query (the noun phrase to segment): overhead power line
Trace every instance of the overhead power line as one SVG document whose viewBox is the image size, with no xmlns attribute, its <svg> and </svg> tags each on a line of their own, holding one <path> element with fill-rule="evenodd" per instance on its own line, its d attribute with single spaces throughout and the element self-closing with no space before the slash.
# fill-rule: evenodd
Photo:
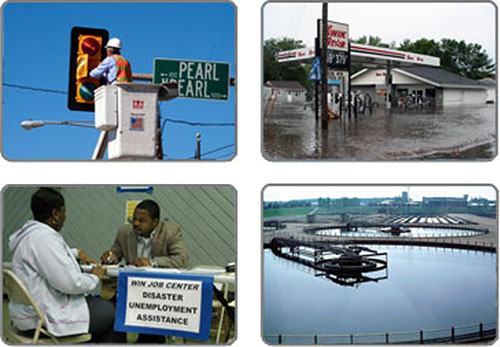
<svg viewBox="0 0 500 347">
<path fill-rule="evenodd" d="M 220 159 L 227 156 L 233 156 L 234 154 L 234 152 L 228 152 L 212 158 L 210 159 Z"/>
<path fill-rule="evenodd" d="M 164 121 L 168 121 L 172 123 L 176 123 L 181 124 L 192 126 L 235 126 L 235 123 L 225 122 L 192 122 L 183 120 L 167 118 L 164 118 Z M 43 92 L 60 94 L 67 95 L 68 93 L 64 91 L 33 87 L 8 83 L 3 83 L 4 86 L 21 89 L 26 90 L 36 91 Z M 163 128 L 165 124 L 161 127 Z"/>
<path fill-rule="evenodd" d="M 167 118 L 164 119 L 164 120 L 172 123 L 176 123 L 188 125 L 193 126 L 234 126 L 235 124 L 236 123 L 212 122 L 193 122 L 175 119 Z"/>
<path fill-rule="evenodd" d="M 200 156 L 202 157 L 207 155 L 221 151 L 227 148 L 234 147 L 234 143 L 231 144 L 219 147 L 201 154 Z M 167 155 L 165 155 L 166 159 L 171 160 L 191 160 L 196 159 L 195 156 L 187 157 L 181 157 L 183 158 L 178 157 L 174 158 L 175 157 L 170 157 Z M 234 153 L 230 152 L 210 159 L 217 159 Z"/>
<path fill-rule="evenodd" d="M 67 95 L 68 93 L 64 91 L 48 89 L 44 88 L 40 88 L 27 86 L 20 85 L 7 83 L 3 83 L 4 86 L 21 89 L 28 90 L 44 92 L 51 93 L 62 94 Z"/>
<path fill-rule="evenodd" d="M 205 152 L 201 154 L 202 157 L 207 155 L 210 154 L 215 153 L 224 149 L 232 147 L 236 144 L 233 143 L 231 144 L 216 148 L 216 149 Z M 190 158 L 193 159 L 194 159 L 194 157 Z"/>
<path fill-rule="evenodd" d="M 236 144 L 233 143 L 228 145 L 222 146 L 217 148 L 206 152 L 201 154 L 201 157 L 224 150 L 224 149 L 232 147 Z M 174 158 L 170 157 L 167 159 L 172 160 L 190 160 L 195 159 L 195 156 L 191 156 L 193 157 L 179 158 Z M 216 158 L 210 158 L 212 159 L 216 159 L 220 157 L 214 157 Z M 232 153 L 228 153 L 223 156 L 228 155 Z"/>
</svg>

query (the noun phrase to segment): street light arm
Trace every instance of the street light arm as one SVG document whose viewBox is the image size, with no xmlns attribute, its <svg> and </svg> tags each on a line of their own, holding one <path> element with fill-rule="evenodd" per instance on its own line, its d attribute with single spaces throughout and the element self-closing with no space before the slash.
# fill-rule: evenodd
<svg viewBox="0 0 500 347">
<path fill-rule="evenodd" d="M 31 120 L 21 121 L 21 126 L 26 130 L 31 130 L 35 128 L 41 127 L 45 125 L 67 125 L 83 127 L 91 128 L 95 128 L 94 125 L 70 121 L 51 121 Z"/>
<path fill-rule="evenodd" d="M 59 122 L 44 122 L 47 124 L 66 125 L 76 126 L 83 127 L 91 128 L 95 128 L 96 127 L 92 124 L 81 123 L 77 122 L 69 121 L 61 121 Z"/>
</svg>

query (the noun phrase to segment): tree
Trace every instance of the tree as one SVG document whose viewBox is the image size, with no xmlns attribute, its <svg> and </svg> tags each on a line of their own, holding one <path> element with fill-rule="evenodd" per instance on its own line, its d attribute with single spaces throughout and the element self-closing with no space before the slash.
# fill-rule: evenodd
<svg viewBox="0 0 500 347">
<path fill-rule="evenodd" d="M 274 56 L 281 51 L 296 49 L 305 47 L 302 41 L 285 37 L 280 39 L 272 38 L 265 41 L 264 46 L 264 82 L 271 80 L 297 81 L 305 87 L 307 87 L 310 83 L 307 76 L 309 68 L 307 68 L 299 62 L 294 62 L 278 63 Z"/>
<path fill-rule="evenodd" d="M 446 70 L 454 72 L 472 79 L 479 79 L 491 76 L 494 72 L 495 67 L 491 59 L 479 44 L 468 44 L 463 40 L 459 42 L 455 40 L 447 39 L 443 39 L 441 42 L 441 48 L 442 52 L 441 59 L 441 64 Z"/>
<path fill-rule="evenodd" d="M 443 39 L 439 42 L 422 38 L 414 42 L 407 39 L 400 45 L 398 49 L 405 51 L 439 57 L 441 60 L 441 66 L 446 70 L 475 80 L 494 75 L 495 67 L 492 60 L 482 48 L 480 44 L 468 44 L 463 40 L 459 42 L 452 39 Z"/>
<path fill-rule="evenodd" d="M 368 36 L 364 35 L 352 42 L 362 44 L 373 46 L 388 48 L 394 48 L 395 46 L 395 41 L 391 42 L 391 44 L 383 43 L 381 38 L 377 36 L 372 36 L 366 37 Z"/>
<path fill-rule="evenodd" d="M 435 56 L 440 56 L 441 52 L 439 43 L 432 40 L 430 40 L 423 38 L 412 43 L 409 39 L 405 39 L 398 49 L 404 51 Z"/>
</svg>

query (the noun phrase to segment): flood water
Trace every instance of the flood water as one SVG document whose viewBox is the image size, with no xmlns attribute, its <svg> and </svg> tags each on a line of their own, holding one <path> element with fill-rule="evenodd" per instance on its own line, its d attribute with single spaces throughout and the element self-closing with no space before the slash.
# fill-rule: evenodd
<svg viewBox="0 0 500 347">
<path fill-rule="evenodd" d="M 322 277 L 316 277 L 310 268 L 275 255 L 269 250 L 264 250 L 263 317 L 263 339 L 270 343 L 277 343 L 277 334 L 285 335 L 282 342 L 288 344 L 311 344 L 311 334 L 357 334 L 389 332 L 391 341 L 418 340 L 418 330 L 437 329 L 477 324 L 473 328 L 463 328 L 463 333 L 468 329 L 478 330 L 478 324 L 490 322 L 489 328 L 496 327 L 497 313 L 496 293 L 497 289 L 496 254 L 475 251 L 401 246 L 372 246 L 368 248 L 387 253 L 387 278 L 374 282 L 366 282 L 351 286 L 343 286 Z M 355 342 L 385 342 L 383 336 L 356 337 Z M 344 339 L 321 337 L 319 343 L 349 343 L 349 335 Z M 444 332 L 426 332 L 426 338 L 437 337 Z M 286 337 L 287 334 L 302 334 L 310 337 Z M 395 335 L 391 333 L 411 330 L 409 334 Z M 456 333 L 461 334 L 460 328 L 456 328 Z M 375 277 L 376 273 L 366 274 Z"/>
<path fill-rule="evenodd" d="M 305 109 L 303 105 L 275 105 L 271 114 L 264 117 L 263 155 L 270 160 L 305 159 L 363 160 L 404 160 L 427 159 L 490 159 L 495 156 L 496 118 L 494 105 L 487 105 L 479 107 L 450 107 L 442 109 L 410 110 L 388 110 L 383 107 L 375 108 L 373 114 L 366 113 L 349 119 L 345 113 L 342 119 L 329 121 L 329 128 L 325 131 L 321 130 L 321 121 L 316 121 L 314 111 L 309 106 Z"/>
<path fill-rule="evenodd" d="M 360 228 L 356 231 L 342 231 L 338 228 L 332 229 L 317 230 L 316 235 L 331 236 L 360 237 L 437 237 L 451 237 L 474 236 L 483 234 L 483 232 L 465 229 L 447 228 L 417 227 L 403 227 L 410 232 L 404 232 L 399 235 L 394 235 L 390 233 L 381 232 L 379 228 Z"/>
</svg>

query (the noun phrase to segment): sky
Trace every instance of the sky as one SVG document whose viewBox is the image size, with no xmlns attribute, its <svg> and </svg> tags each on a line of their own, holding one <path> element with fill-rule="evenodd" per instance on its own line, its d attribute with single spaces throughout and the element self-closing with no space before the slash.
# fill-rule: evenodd
<svg viewBox="0 0 500 347">
<path fill-rule="evenodd" d="M 350 198 L 362 198 L 393 197 L 400 196 L 403 191 L 409 191 L 409 198 L 415 201 L 421 201 L 423 197 L 461 197 L 465 194 L 468 194 L 470 198 L 477 197 L 482 197 L 491 200 L 497 200 L 496 191 L 492 186 L 486 185 L 468 186 L 464 185 L 456 186 L 423 186 L 407 185 L 373 186 L 368 185 L 349 186 L 345 185 L 339 186 L 320 186 L 316 185 L 302 186 L 276 186 L 267 186 L 264 191 L 264 201 L 268 202 L 273 201 L 287 201 L 297 199 L 328 198 L 341 198 L 345 197 Z"/>
<path fill-rule="evenodd" d="M 496 39 L 495 18 L 496 10 L 492 3 L 430 3 L 426 2 L 406 3 L 399 2 L 379 3 L 342 3 L 337 2 L 328 4 L 328 19 L 349 24 L 349 37 L 356 39 L 364 35 L 379 36 L 383 42 L 388 43 L 395 41 L 397 46 L 406 38 L 414 41 L 421 38 L 440 40 L 444 38 L 463 40 L 469 43 L 478 43 L 486 50 L 490 58 L 495 58 L 495 45 Z M 322 16 L 322 3 L 269 3 L 264 7 L 263 16 L 264 39 L 273 38 L 288 37 L 303 41 L 306 46 L 313 47 L 316 34 L 316 20 Z"/>
<path fill-rule="evenodd" d="M 10 160 L 90 160 L 100 132 L 95 129 L 53 125 L 26 131 L 19 124 L 24 120 L 76 120 L 93 121 L 93 112 L 70 111 L 67 107 L 67 95 L 71 28 L 75 26 L 106 29 L 111 37 L 119 37 L 122 42 L 122 55 L 130 61 L 133 73 L 153 74 L 153 62 L 155 57 L 163 58 L 225 62 L 230 63 L 230 77 L 235 77 L 235 7 L 229 3 L 20 3 L 7 3 L 3 11 L 3 156 Z M 162 117 L 194 123 L 224 123 L 217 126 L 194 126 L 167 121 L 162 138 L 165 159 L 191 159 L 196 152 L 196 132 L 202 135 L 202 159 L 228 160 L 234 156 L 236 131 L 235 88 L 231 86 L 229 100 L 225 101 L 177 99 L 160 103 Z M 56 91 L 37 91 L 6 86 L 6 84 Z"/>
</svg>

